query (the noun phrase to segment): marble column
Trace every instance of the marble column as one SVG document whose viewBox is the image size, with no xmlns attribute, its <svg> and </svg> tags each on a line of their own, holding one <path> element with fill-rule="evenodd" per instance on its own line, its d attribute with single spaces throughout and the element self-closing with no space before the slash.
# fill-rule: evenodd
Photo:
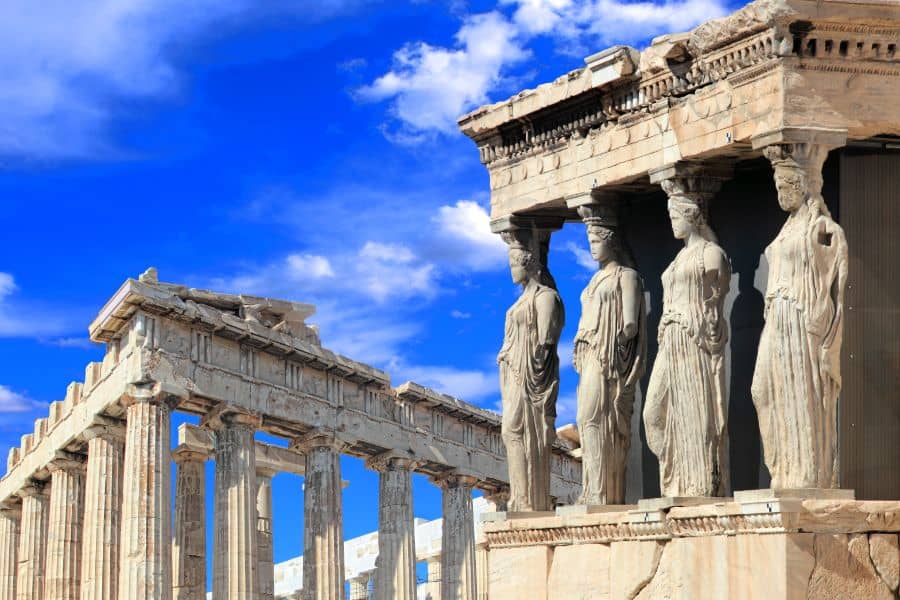
<svg viewBox="0 0 900 600">
<path fill-rule="evenodd" d="M 84 460 L 73 455 L 59 457 L 50 462 L 49 467 L 51 474 L 51 489 L 48 516 L 48 530 L 46 548 L 44 592 L 44 600 L 78 600 L 80 596 L 81 562 L 86 470 Z"/>
<path fill-rule="evenodd" d="M 256 475 L 254 434 L 259 425 L 258 417 L 233 412 L 219 415 L 207 424 L 214 432 L 215 464 L 215 551 L 213 563 L 213 600 L 255 600 L 259 594 L 257 532 Z"/>
<path fill-rule="evenodd" d="M 0 600 L 16 600 L 16 585 L 17 559 L 21 511 L 19 506 L 0 506 Z"/>
<path fill-rule="evenodd" d="M 476 596 L 478 600 L 489 600 L 489 555 L 486 543 L 483 538 L 476 542 L 475 552 L 476 564 L 476 577 L 477 581 L 476 586 L 477 595 Z"/>
<path fill-rule="evenodd" d="M 257 536 L 259 575 L 259 600 L 274 600 L 274 566 L 272 516 L 272 477 L 277 473 L 271 469 L 257 468 Z"/>
<path fill-rule="evenodd" d="M 81 600 L 112 600 L 118 597 L 119 555 L 121 521 L 125 426 L 91 426 L 85 433 L 88 440 L 88 453 L 85 489 L 85 507 L 82 542 Z"/>
<path fill-rule="evenodd" d="M 416 463 L 409 458 L 389 454 L 373 457 L 368 463 L 369 467 L 380 473 L 379 496 L 379 508 L 378 553 L 375 581 L 375 597 L 381 599 L 416 600 L 416 565 L 411 475 Z"/>
<path fill-rule="evenodd" d="M 443 489 L 443 515 L 441 569 L 442 578 L 440 587 L 442 600 L 476 600 L 475 536 L 472 497 L 473 486 L 477 482 L 476 478 L 459 474 L 451 474 L 437 480 L 437 484 Z"/>
<path fill-rule="evenodd" d="M 120 545 L 119 600 L 172 600 L 171 555 L 172 536 L 171 517 L 171 407 L 168 396 L 136 394 L 122 399 L 126 409 L 126 440 L 124 453 L 122 518 Z"/>
<path fill-rule="evenodd" d="M 333 432 L 314 431 L 296 442 L 294 446 L 306 455 L 304 483 L 304 554 L 303 575 L 304 597 L 309 600 L 338 600 L 344 597 L 343 523 L 340 454 L 343 444 L 336 439 Z"/>
<path fill-rule="evenodd" d="M 350 591 L 349 600 L 368 600 L 369 596 L 368 590 L 369 580 L 369 574 L 363 574 L 350 580 Z"/>
<path fill-rule="evenodd" d="M 428 559 L 426 564 L 427 572 L 427 596 L 428 600 L 441 600 L 442 596 L 442 556 L 438 555 Z"/>
<path fill-rule="evenodd" d="M 22 500 L 16 584 L 16 600 L 43 600 L 44 581 L 49 497 L 44 484 L 40 482 L 34 482 L 18 492 Z"/>
<path fill-rule="evenodd" d="M 205 470 L 206 454 L 186 447 L 178 447 L 172 454 L 176 467 L 175 513 L 174 520 L 175 527 L 172 551 L 173 557 L 173 600 L 206 600 L 206 531 Z"/>
</svg>

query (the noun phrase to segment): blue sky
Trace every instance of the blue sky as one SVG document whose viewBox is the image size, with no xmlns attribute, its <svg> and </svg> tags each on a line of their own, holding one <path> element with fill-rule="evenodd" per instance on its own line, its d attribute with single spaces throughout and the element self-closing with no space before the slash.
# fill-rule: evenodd
<svg viewBox="0 0 900 600">
<path fill-rule="evenodd" d="M 123 280 L 154 264 L 165 282 L 315 302 L 324 346 L 388 370 L 395 384 L 411 379 L 491 409 L 499 403 L 494 357 L 502 338 L 502 317 L 518 292 L 509 279 L 502 242 L 488 232 L 488 180 L 474 145 L 455 130 L 455 116 L 580 67 L 584 56 L 620 42 L 642 47 L 655 35 L 688 29 L 702 20 L 727 13 L 741 4 L 724 0 L 670 0 L 660 3 L 608 0 L 392 1 L 338 0 L 253 2 L 249 0 L 86 0 L 82 2 L 9 0 L 0 6 L 0 412 L 0 451 L 3 457 L 51 401 L 63 399 L 67 382 L 82 379 L 85 363 L 103 354 L 87 340 L 86 325 Z M 550 261 L 569 315 L 560 350 L 563 359 L 560 423 L 574 420 L 575 375 L 569 365 L 580 292 L 591 272 L 582 228 L 572 225 L 554 237 Z M 377 528 L 377 478 L 350 458 L 344 464 L 347 537 Z M 276 561 L 301 552 L 300 480 L 283 474 L 275 480 Z M 439 490 L 416 477 L 416 516 L 439 517 Z"/>
</svg>

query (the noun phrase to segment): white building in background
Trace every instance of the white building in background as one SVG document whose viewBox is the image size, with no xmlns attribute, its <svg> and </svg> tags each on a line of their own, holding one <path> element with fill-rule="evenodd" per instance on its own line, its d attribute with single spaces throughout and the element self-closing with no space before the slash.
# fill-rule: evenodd
<svg viewBox="0 0 900 600">
<path fill-rule="evenodd" d="M 442 541 L 442 518 L 429 521 L 416 518 L 415 523 L 415 537 L 417 562 L 428 562 L 428 581 L 420 582 L 418 586 L 418 600 L 431 600 L 439 597 L 440 573 L 440 561 Z M 345 580 L 351 582 L 351 600 L 357 599 L 352 586 L 359 586 L 356 590 L 368 589 L 370 578 L 374 576 L 375 564 L 378 553 L 378 535 L 376 530 L 367 534 L 346 540 L 344 545 L 345 565 Z M 288 599 L 299 598 L 302 587 L 303 559 L 302 555 L 275 565 L 275 595 L 277 599 Z M 480 536 L 481 522 L 480 515 L 493 509 L 493 504 L 482 497 L 473 499 L 473 509 L 476 532 L 476 538 Z M 368 594 L 359 598 L 370 598 Z"/>
</svg>

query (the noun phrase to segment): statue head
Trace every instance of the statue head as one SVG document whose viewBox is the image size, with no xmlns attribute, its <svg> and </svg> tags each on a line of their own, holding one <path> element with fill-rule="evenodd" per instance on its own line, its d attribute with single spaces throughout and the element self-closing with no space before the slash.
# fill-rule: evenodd
<svg viewBox="0 0 900 600">
<path fill-rule="evenodd" d="M 501 237 L 507 244 L 511 276 L 514 283 L 524 285 L 530 280 L 534 280 L 540 283 L 542 279 L 542 270 L 540 240 L 533 231 L 521 229 L 522 230 L 513 230 L 501 233 Z"/>
<path fill-rule="evenodd" d="M 717 238 L 707 223 L 706 212 L 707 202 L 712 193 L 689 189 L 685 182 L 677 177 L 660 182 L 662 187 L 669 197 L 668 208 L 673 234 L 676 239 L 685 240 L 689 239 L 692 234 L 697 234 L 706 240 L 715 242 Z"/>
<path fill-rule="evenodd" d="M 827 156 L 827 148 L 819 144 L 803 143 L 786 143 L 767 146 L 763 152 L 774 167 L 774 178 L 780 207 L 785 211 L 794 212 L 806 203 L 813 214 L 821 214 L 830 215 L 821 194 L 823 182 L 821 169 Z"/>
<path fill-rule="evenodd" d="M 587 235 L 590 248 L 590 252 L 593 259 L 601 264 L 605 263 L 612 259 L 618 259 L 621 252 L 621 246 L 619 238 L 614 228 L 594 223 L 587 222 Z"/>
<path fill-rule="evenodd" d="M 619 223 L 617 206 L 611 205 L 596 204 L 578 207 L 578 212 L 587 227 L 587 234 L 592 258 L 599 262 L 601 266 L 612 260 L 626 266 L 633 266 L 630 250 L 626 243 Z"/>
</svg>

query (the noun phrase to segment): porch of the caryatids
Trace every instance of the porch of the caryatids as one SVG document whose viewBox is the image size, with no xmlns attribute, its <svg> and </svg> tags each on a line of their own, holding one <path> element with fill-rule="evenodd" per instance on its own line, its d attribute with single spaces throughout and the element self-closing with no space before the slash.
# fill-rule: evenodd
<svg viewBox="0 0 900 600">
<path fill-rule="evenodd" d="M 173 556 L 173 600 L 206 600 L 206 515 L 205 492 L 205 464 L 208 457 L 206 453 L 186 447 L 177 447 L 171 455 L 176 467 L 175 511 L 174 521 Z"/>
<path fill-rule="evenodd" d="M 259 596 L 256 467 L 254 435 L 260 424 L 259 417 L 226 407 L 215 410 L 204 418 L 203 425 L 213 431 L 215 467 L 215 548 L 213 560 L 213 600 L 255 600 Z"/>
<path fill-rule="evenodd" d="M 111 421 L 106 424 L 100 424 L 89 427 L 83 434 L 88 441 L 87 471 L 85 485 L 85 507 L 82 543 L 81 600 L 108 600 L 118 597 L 119 557 L 120 541 L 125 434 L 125 424 Z"/>
<path fill-rule="evenodd" d="M 18 562 L 18 550 L 21 513 L 21 505 L 12 503 L 0 503 L 0 600 L 16 600 L 16 582 Z"/>
<path fill-rule="evenodd" d="M 391 453 L 387 453 L 370 458 L 366 466 L 380 473 L 379 501 L 378 556 L 376 561 L 375 582 L 375 597 L 396 600 L 416 600 L 416 571 L 415 538 L 411 475 L 417 464 L 412 458 Z"/>
<path fill-rule="evenodd" d="M 259 600 L 274 600 L 274 555 L 272 517 L 272 478 L 277 473 L 273 470 L 257 466 L 257 537 L 259 576 Z"/>
<path fill-rule="evenodd" d="M 303 577 L 304 599 L 309 600 L 338 600 L 344 597 L 344 575 L 342 486 L 340 462 L 340 454 L 345 445 L 332 431 L 317 428 L 295 441 L 293 447 L 305 454 L 304 495 L 304 552 Z"/>
<path fill-rule="evenodd" d="M 16 600 L 43 600 L 49 498 L 49 494 L 44 482 L 32 481 L 17 493 L 22 502 L 18 552 L 18 562 L 16 576 Z"/>
<path fill-rule="evenodd" d="M 657 334 L 659 345 L 644 403 L 643 415 L 648 445 L 659 460 L 661 494 L 667 497 L 710 497 L 727 495 L 730 487 L 727 422 L 728 412 L 728 383 L 726 379 L 726 358 L 729 329 L 724 305 L 730 286 L 731 264 L 709 224 L 709 204 L 725 180 L 731 177 L 734 168 L 727 163 L 682 161 L 650 172 L 650 183 L 659 183 L 668 196 L 668 208 L 673 234 L 685 244 L 662 275 L 663 293 L 662 314 Z"/>
<path fill-rule="evenodd" d="M 599 268 L 581 294 L 581 315 L 574 341 L 573 362 L 579 377 L 577 388 L 577 423 L 582 447 L 582 493 L 578 503 L 584 505 L 619 505 L 625 502 L 626 464 L 632 436 L 632 421 L 636 386 L 645 369 L 647 340 L 643 282 L 626 239 L 622 197 L 614 192 L 594 190 L 567 199 L 567 205 L 578 212 L 585 224 L 591 254 Z"/>
<path fill-rule="evenodd" d="M 841 384 L 840 361 L 844 315 L 844 296 L 848 274 L 848 248 L 843 230 L 833 219 L 822 196 L 822 168 L 830 150 L 845 144 L 848 131 L 816 128 L 786 128 L 753 138 L 753 148 L 760 149 L 772 164 L 779 205 L 789 214 L 785 224 L 765 251 L 768 268 L 768 278 L 765 297 L 765 324 L 761 336 L 751 390 L 759 418 L 766 463 L 772 478 L 772 487 L 786 489 L 837 488 L 839 484 L 837 406 Z"/>
<path fill-rule="evenodd" d="M 169 393 L 137 388 L 121 399 L 126 409 L 126 427 L 122 495 L 122 513 L 118 594 L 121 600 L 170 600 L 172 596 L 172 563 L 171 556 L 172 534 L 171 503 L 171 413 L 175 400 Z"/>
<path fill-rule="evenodd" d="M 497 357 L 502 403 L 501 435 L 506 449 L 511 494 L 508 508 L 512 511 L 545 511 L 553 509 L 550 487 L 551 448 L 556 438 L 555 427 L 556 407 L 559 385 L 559 362 L 557 346 L 565 320 L 564 307 L 548 268 L 547 259 L 551 232 L 562 227 L 563 219 L 513 216 L 491 222 L 492 232 L 501 234 L 508 247 L 510 269 L 513 282 L 522 286 L 523 292 L 506 314 L 503 344 Z"/>
<path fill-rule="evenodd" d="M 47 465 L 51 475 L 51 486 L 48 519 L 44 581 L 44 600 L 80 600 L 81 562 L 86 470 L 84 457 L 57 451 L 57 456 Z"/>
<path fill-rule="evenodd" d="M 435 480 L 443 492 L 442 506 L 443 510 L 442 540 L 440 564 L 440 600 L 477 600 L 477 587 L 475 537 L 472 494 L 477 478 L 459 473 L 450 473 Z"/>
</svg>

